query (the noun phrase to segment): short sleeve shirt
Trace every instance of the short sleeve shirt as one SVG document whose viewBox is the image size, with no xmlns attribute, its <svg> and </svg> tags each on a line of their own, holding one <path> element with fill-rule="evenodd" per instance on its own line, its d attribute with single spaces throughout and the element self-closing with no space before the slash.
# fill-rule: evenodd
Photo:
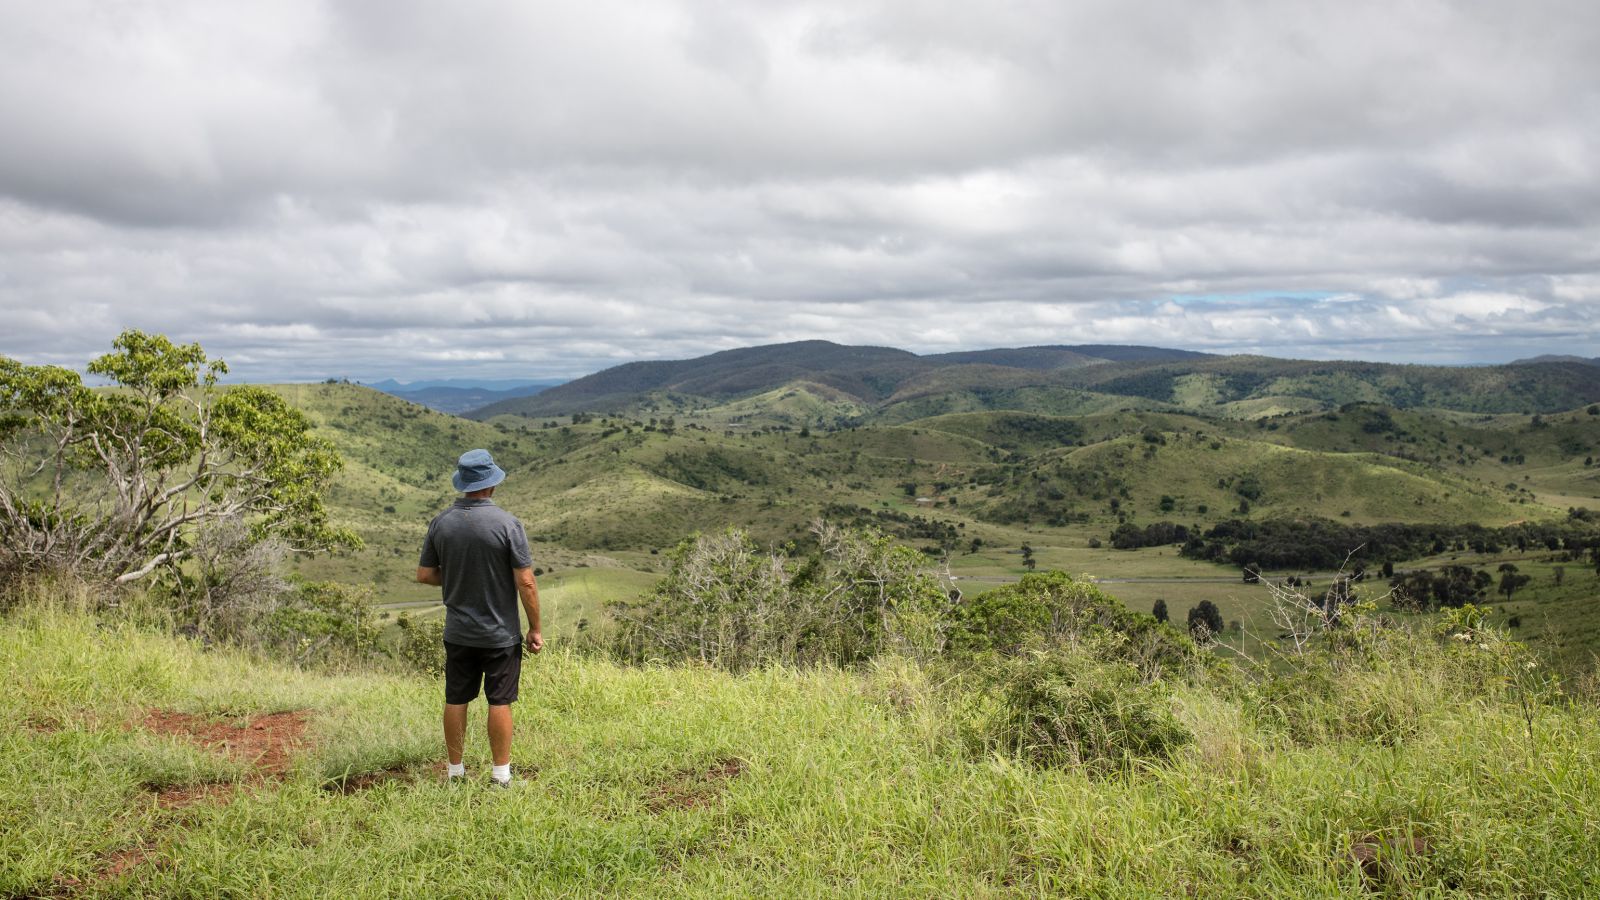
<svg viewBox="0 0 1600 900">
<path fill-rule="evenodd" d="M 418 566 L 441 569 L 446 616 L 444 639 L 450 643 L 483 648 L 510 647 L 522 641 L 519 613 L 519 600 L 513 570 L 532 566 L 532 558 L 524 528 L 516 517 L 495 505 L 492 500 L 461 498 L 430 522 Z"/>
</svg>

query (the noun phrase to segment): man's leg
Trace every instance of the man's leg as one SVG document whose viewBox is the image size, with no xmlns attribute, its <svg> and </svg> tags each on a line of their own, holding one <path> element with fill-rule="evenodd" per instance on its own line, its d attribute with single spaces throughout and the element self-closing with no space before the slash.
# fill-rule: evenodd
<svg viewBox="0 0 1600 900">
<path fill-rule="evenodd" d="M 444 706 L 443 723 L 448 760 L 452 766 L 461 765 L 463 760 L 465 731 L 469 704 L 465 703 L 456 704 L 447 702 Z M 491 706 L 491 722 L 493 719 Z"/>
<path fill-rule="evenodd" d="M 458 778 L 464 775 L 463 758 L 466 723 L 469 703 L 478 696 L 482 675 L 476 649 L 446 642 L 445 688 L 443 726 L 448 759 L 447 778 Z"/>
<path fill-rule="evenodd" d="M 491 704 L 488 708 L 488 720 L 487 727 L 493 762 L 496 767 L 509 765 L 510 761 L 513 727 L 511 708 L 509 704 L 499 705 Z"/>
<path fill-rule="evenodd" d="M 484 692 L 489 705 L 487 729 L 490 742 L 493 763 L 492 776 L 496 783 L 510 785 L 510 760 L 513 731 L 511 705 L 516 701 L 518 694 L 522 648 L 520 644 L 498 650 L 485 666 Z"/>
</svg>

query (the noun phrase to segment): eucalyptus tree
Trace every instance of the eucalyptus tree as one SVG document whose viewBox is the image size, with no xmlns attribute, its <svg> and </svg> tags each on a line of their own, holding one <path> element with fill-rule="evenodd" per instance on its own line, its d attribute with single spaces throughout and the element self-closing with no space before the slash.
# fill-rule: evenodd
<svg viewBox="0 0 1600 900">
<path fill-rule="evenodd" d="M 275 393 L 256 387 L 219 385 L 225 362 L 208 358 L 198 343 L 177 345 L 164 336 L 128 330 L 114 340 L 112 351 L 89 362 L 88 372 L 109 382 L 109 387 L 89 387 L 76 371 L 54 366 L 31 366 L 0 356 L 0 569 L 12 573 L 53 569 L 126 583 L 163 570 L 175 571 L 196 554 L 203 529 L 224 524 L 241 533 L 245 546 L 271 540 L 304 552 L 359 544 L 354 534 L 331 525 L 322 497 L 342 461 L 330 443 L 312 434 L 309 420 Z"/>
</svg>

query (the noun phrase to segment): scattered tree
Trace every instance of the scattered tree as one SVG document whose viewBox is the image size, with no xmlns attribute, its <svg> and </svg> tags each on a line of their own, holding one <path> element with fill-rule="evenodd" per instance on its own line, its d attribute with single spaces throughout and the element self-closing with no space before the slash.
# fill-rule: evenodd
<svg viewBox="0 0 1600 900">
<path fill-rule="evenodd" d="M 1196 640 L 1205 643 L 1224 630 L 1224 621 L 1219 609 L 1212 600 L 1202 600 L 1189 610 L 1187 621 L 1188 630 Z"/>
<path fill-rule="evenodd" d="M 30 366 L 0 357 L 0 536 L 0 568 L 7 571 L 58 570 L 128 582 L 162 571 L 173 572 L 196 555 L 198 533 L 222 522 L 241 522 L 246 544 L 274 538 L 292 552 L 359 544 L 353 533 L 331 527 L 322 495 L 342 461 L 329 443 L 312 435 L 306 418 L 277 395 L 257 387 L 218 387 L 217 379 L 228 370 L 222 360 L 208 360 L 199 344 L 175 345 L 165 337 L 128 330 L 115 339 L 112 352 L 92 360 L 87 371 L 113 382 L 112 390 L 86 387 L 77 373 L 55 366 Z"/>
<path fill-rule="evenodd" d="M 1506 597 L 1508 603 L 1516 591 L 1531 581 L 1531 576 L 1520 574 L 1517 566 L 1508 562 L 1497 567 L 1501 575 L 1498 591 Z"/>
</svg>

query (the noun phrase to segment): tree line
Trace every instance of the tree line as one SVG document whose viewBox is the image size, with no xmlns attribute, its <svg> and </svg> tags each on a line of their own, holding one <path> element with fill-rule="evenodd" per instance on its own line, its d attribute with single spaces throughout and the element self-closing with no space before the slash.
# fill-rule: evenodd
<svg viewBox="0 0 1600 900">
<path fill-rule="evenodd" d="M 1111 545 L 1119 550 L 1179 544 L 1181 556 L 1198 560 L 1231 564 L 1250 569 L 1294 569 L 1335 570 L 1347 565 L 1367 567 L 1449 552 L 1499 553 L 1511 548 L 1521 552 L 1537 549 L 1564 554 L 1567 559 L 1593 558 L 1600 549 L 1600 526 L 1584 510 L 1574 510 L 1566 521 L 1493 527 L 1471 524 L 1401 524 L 1355 525 L 1317 518 L 1222 521 L 1203 532 L 1170 522 L 1160 522 L 1145 526 L 1122 525 L 1111 534 Z"/>
</svg>

